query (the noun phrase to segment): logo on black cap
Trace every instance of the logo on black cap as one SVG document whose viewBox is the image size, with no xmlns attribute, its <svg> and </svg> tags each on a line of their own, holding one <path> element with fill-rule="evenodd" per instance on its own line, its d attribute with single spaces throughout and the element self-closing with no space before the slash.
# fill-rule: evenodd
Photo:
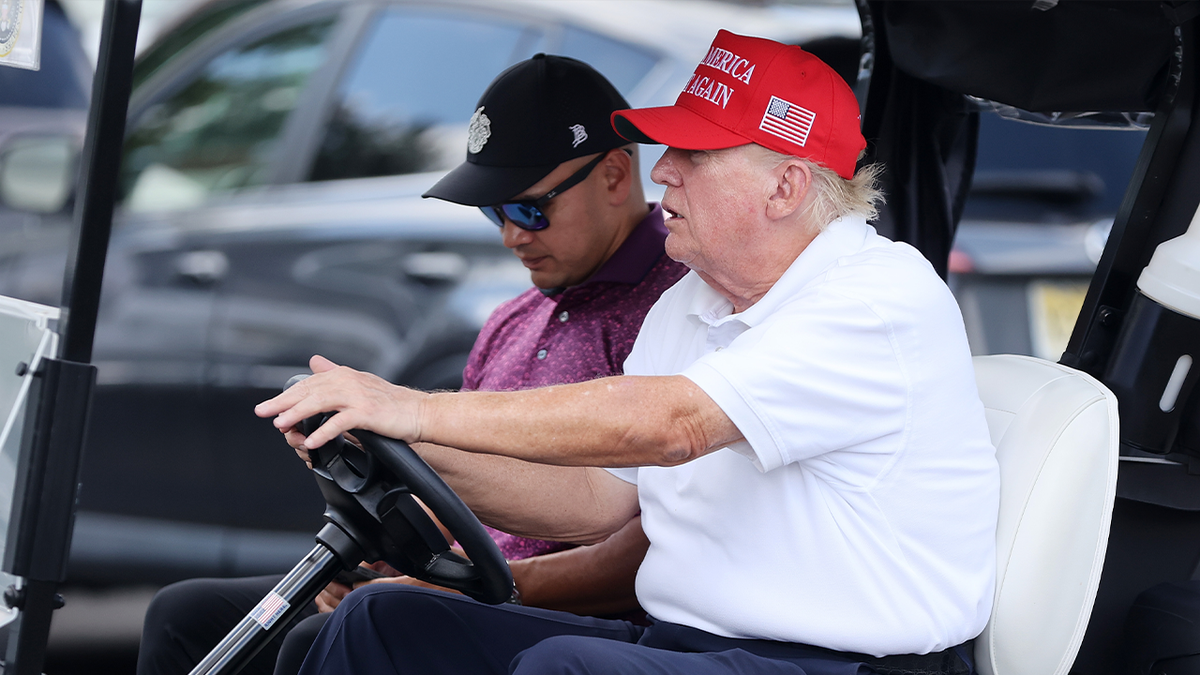
<svg viewBox="0 0 1200 675">
<path fill-rule="evenodd" d="M 484 107 L 480 106 L 470 118 L 468 130 L 468 152 L 472 154 L 478 154 L 483 149 L 491 135 L 490 124 L 490 120 L 484 112 Z"/>
<path fill-rule="evenodd" d="M 588 136 L 585 127 L 581 124 L 576 124 L 569 127 L 570 131 L 572 131 L 574 135 L 572 147 L 577 147 L 582 143 L 587 140 Z"/>
</svg>

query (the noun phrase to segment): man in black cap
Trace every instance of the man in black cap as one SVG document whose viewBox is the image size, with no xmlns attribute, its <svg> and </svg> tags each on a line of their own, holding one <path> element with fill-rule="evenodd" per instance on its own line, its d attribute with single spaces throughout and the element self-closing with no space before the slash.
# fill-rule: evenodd
<svg viewBox="0 0 1200 675">
<path fill-rule="evenodd" d="M 647 311 L 663 292 L 683 276 L 687 268 L 665 256 L 662 208 L 645 203 L 636 161 L 636 147 L 616 134 L 608 118 L 628 103 L 600 73 L 575 59 L 539 54 L 499 74 L 482 96 L 468 126 L 467 159 L 423 195 L 479 208 L 501 231 L 504 242 L 529 270 L 535 287 L 497 308 L 483 327 L 464 371 L 463 390 L 508 391 L 579 382 L 620 373 Z M 561 543 L 531 539 L 490 530 L 511 565 L 523 603 L 585 614 L 614 614 L 636 607 L 631 582 L 647 544 L 637 518 L 603 544 L 575 549 Z M 334 607 L 350 589 L 342 585 L 324 593 L 317 603 Z"/>
<path fill-rule="evenodd" d="M 499 306 L 483 327 L 464 372 L 464 390 L 506 391 L 577 382 L 620 373 L 650 305 L 688 270 L 664 255 L 665 230 L 660 206 L 645 203 L 637 162 L 636 147 L 614 133 L 608 117 L 629 105 L 602 75 L 578 60 L 539 54 L 499 74 L 480 99 L 469 124 L 466 160 L 423 195 L 477 207 L 500 228 L 503 241 L 530 271 L 535 288 Z M 603 543 L 578 548 L 490 531 L 511 565 L 520 603 L 593 615 L 626 615 L 637 607 L 632 580 L 648 544 L 637 517 Z M 279 581 L 278 577 L 189 580 L 160 591 L 147 613 L 138 665 L 139 675 L 185 673 Z M 307 612 L 290 631 L 272 641 L 247 667 L 247 673 L 294 673 L 328 614 L 351 589 L 332 583 Z M 371 581 L 425 585 L 404 576 Z"/>
</svg>

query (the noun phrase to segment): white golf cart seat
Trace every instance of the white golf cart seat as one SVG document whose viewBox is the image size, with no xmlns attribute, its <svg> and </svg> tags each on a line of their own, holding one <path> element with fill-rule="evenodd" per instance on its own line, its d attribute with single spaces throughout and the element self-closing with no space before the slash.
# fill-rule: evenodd
<svg viewBox="0 0 1200 675">
<path fill-rule="evenodd" d="M 997 580 L 994 605 L 989 622 L 974 646 L 977 668 L 981 675 L 1063 675 L 1070 669 L 1083 638 L 1098 587 L 1106 549 L 1116 485 L 1119 434 L 1116 398 L 1107 388 L 1085 373 L 1040 359 L 1011 355 L 974 357 L 977 382 L 1000 467 L 1001 489 L 997 544 Z"/>
</svg>

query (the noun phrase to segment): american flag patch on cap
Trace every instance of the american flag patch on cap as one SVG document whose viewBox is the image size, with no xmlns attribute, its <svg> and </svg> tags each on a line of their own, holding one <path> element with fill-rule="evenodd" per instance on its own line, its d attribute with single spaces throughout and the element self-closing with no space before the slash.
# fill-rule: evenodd
<svg viewBox="0 0 1200 675">
<path fill-rule="evenodd" d="M 761 130 L 801 146 L 805 145 L 815 119 L 815 113 L 800 106 L 772 96 L 759 126 Z"/>
</svg>

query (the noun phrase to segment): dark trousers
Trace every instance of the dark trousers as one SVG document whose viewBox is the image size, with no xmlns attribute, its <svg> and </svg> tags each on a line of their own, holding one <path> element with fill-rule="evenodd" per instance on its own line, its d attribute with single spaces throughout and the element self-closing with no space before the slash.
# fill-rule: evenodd
<svg viewBox="0 0 1200 675">
<path fill-rule="evenodd" d="M 732 675 L 866 675 L 878 672 L 857 656 L 799 644 L 725 638 L 687 627 L 658 621 L 647 628 L 624 621 L 582 617 L 567 613 L 512 605 L 487 606 L 453 594 L 411 587 L 386 585 L 359 589 L 344 599 L 320 633 L 299 675 L 353 674 L 456 675 L 464 674 L 525 675 L 575 674 Z"/>
<path fill-rule="evenodd" d="M 137 675 L 187 675 L 208 653 L 283 578 L 277 575 L 231 579 L 192 579 L 167 586 L 156 594 L 147 610 L 137 662 Z M 248 675 L 295 675 L 322 625 L 330 615 L 317 613 L 316 606 L 311 603 L 294 622 L 266 645 L 242 672 Z"/>
</svg>

